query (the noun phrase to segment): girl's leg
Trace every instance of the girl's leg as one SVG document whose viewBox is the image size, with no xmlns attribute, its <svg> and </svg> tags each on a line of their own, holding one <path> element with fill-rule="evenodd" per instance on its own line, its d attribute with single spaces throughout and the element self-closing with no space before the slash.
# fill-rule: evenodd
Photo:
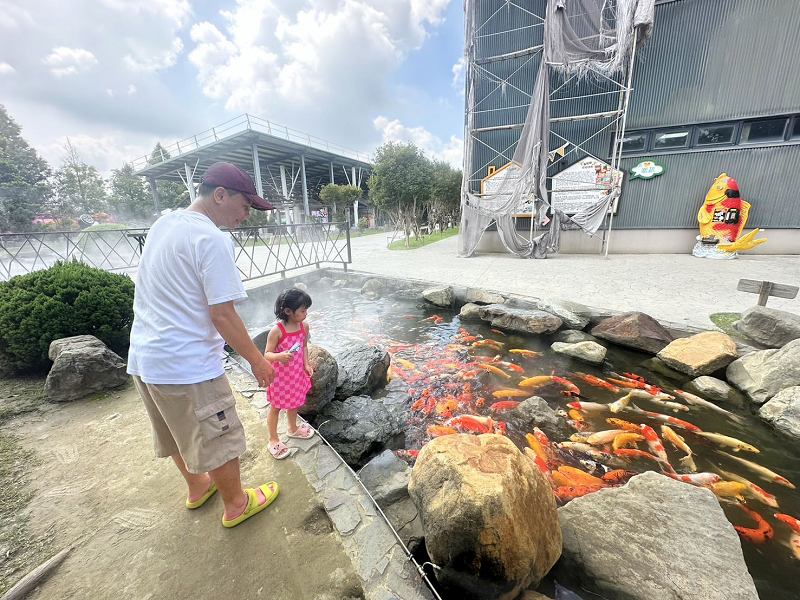
<svg viewBox="0 0 800 600">
<path fill-rule="evenodd" d="M 297 423 L 297 409 L 293 410 L 287 410 L 288 432 L 294 434 L 298 428 Z"/>
<path fill-rule="evenodd" d="M 270 407 L 267 420 L 269 436 L 269 440 L 270 444 L 279 442 L 279 439 L 277 429 L 280 410 L 271 406 Z"/>
</svg>

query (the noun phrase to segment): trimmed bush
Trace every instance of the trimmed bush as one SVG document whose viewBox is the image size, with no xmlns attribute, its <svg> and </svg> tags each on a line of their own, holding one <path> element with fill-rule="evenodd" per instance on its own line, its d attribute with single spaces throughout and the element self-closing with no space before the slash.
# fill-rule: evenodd
<svg viewBox="0 0 800 600">
<path fill-rule="evenodd" d="M 133 315 L 134 284 L 128 276 L 110 273 L 78 262 L 59 263 L 48 269 L 16 277 L 0 285 L 0 356 L 4 365 L 20 372 L 48 370 L 51 364 L 48 355 L 49 344 L 54 340 L 65 337 L 87 334 L 96 336 L 110 348 L 123 356 L 127 354 Z"/>
</svg>

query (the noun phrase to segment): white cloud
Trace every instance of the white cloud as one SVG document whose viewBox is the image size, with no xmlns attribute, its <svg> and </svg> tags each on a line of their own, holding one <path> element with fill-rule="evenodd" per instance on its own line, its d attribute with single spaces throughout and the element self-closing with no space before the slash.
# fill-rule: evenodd
<svg viewBox="0 0 800 600">
<path fill-rule="evenodd" d="M 452 85 L 455 89 L 460 91 L 464 89 L 466 66 L 465 58 L 463 56 L 451 67 L 452 75 Z"/>
<path fill-rule="evenodd" d="M 131 71 L 138 72 L 151 72 L 161 70 L 173 66 L 183 49 L 183 42 L 179 37 L 175 37 L 172 41 L 170 47 L 164 49 L 160 52 L 153 52 L 153 49 L 148 47 L 135 47 L 132 52 L 124 56 L 124 63 Z"/>
<path fill-rule="evenodd" d="M 128 95 L 132 95 L 136 93 L 137 91 L 137 87 L 133 84 L 129 84 L 127 91 Z"/>
<path fill-rule="evenodd" d="M 37 148 L 53 168 L 58 169 L 63 163 L 67 139 L 77 151 L 80 159 L 90 165 L 95 166 L 104 177 L 108 177 L 113 169 L 120 168 L 124 163 L 146 155 L 152 150 L 152 144 L 148 142 L 131 142 L 128 134 L 117 132 L 96 135 L 82 134 L 58 137 L 47 144 Z"/>
<path fill-rule="evenodd" d="M 452 135 L 449 140 L 444 141 L 423 127 L 408 127 L 404 125 L 397 119 L 391 120 L 383 116 L 379 116 L 373 120 L 374 127 L 382 133 L 382 144 L 391 141 L 407 143 L 411 142 L 423 150 L 427 157 L 445 161 L 455 168 L 462 169 L 463 147 L 463 140 Z"/>
<path fill-rule="evenodd" d="M 0 27 L 10 29 L 18 28 L 33 23 L 33 18 L 28 11 L 12 2 L 0 1 Z"/>
<path fill-rule="evenodd" d="M 51 73 L 57 77 L 76 74 L 82 71 L 87 70 L 99 62 L 92 52 L 82 48 L 72 48 L 61 46 L 52 49 L 51 53 L 43 59 L 42 63 L 50 68 Z"/>
<path fill-rule="evenodd" d="M 5 62 L 0 62 L 0 75 L 5 75 L 12 74 L 17 71 L 16 70 L 13 66 Z"/>
<path fill-rule="evenodd" d="M 136 15 L 146 14 L 155 15 L 160 18 L 164 18 L 179 26 L 183 26 L 191 14 L 191 7 L 188 0 L 149 0 L 145 3 L 140 0 L 101 0 L 102 4 L 114 10 L 124 13 L 128 13 Z"/>
</svg>

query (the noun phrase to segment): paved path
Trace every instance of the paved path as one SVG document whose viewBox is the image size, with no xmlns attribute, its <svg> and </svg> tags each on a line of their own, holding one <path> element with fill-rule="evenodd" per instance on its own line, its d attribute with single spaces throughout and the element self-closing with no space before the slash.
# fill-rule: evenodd
<svg viewBox="0 0 800 600">
<path fill-rule="evenodd" d="M 453 237 L 415 250 L 393 251 L 386 249 L 386 238 L 382 234 L 352 239 L 352 269 L 396 277 L 406 277 L 511 292 L 540 298 L 573 300 L 594 307 L 623 311 L 640 310 L 662 320 L 708 328 L 711 324 L 707 315 L 717 312 L 740 312 L 757 303 L 757 295 L 735 291 L 740 277 L 800 285 L 800 256 L 742 256 L 738 260 L 718 261 L 696 258 L 689 255 L 611 255 L 608 260 L 596 255 L 559 255 L 543 260 L 526 260 L 507 254 L 486 254 L 464 259 L 457 256 L 457 238 Z M 793 300 L 770 298 L 768 306 L 800 313 L 800 297 Z"/>
</svg>

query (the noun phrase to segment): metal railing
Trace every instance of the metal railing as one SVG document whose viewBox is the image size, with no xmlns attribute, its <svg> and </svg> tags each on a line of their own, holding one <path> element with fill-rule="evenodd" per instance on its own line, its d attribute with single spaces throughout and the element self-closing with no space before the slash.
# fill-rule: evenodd
<svg viewBox="0 0 800 600">
<path fill-rule="evenodd" d="M 93 267 L 115 272 L 133 273 L 138 267 L 141 254 L 149 230 L 145 227 L 115 230 L 0 234 L 0 281 L 50 267 L 57 262 L 79 261 Z M 345 270 L 351 261 L 350 231 L 347 223 L 308 223 L 302 224 L 239 228 L 229 231 L 234 245 L 236 263 L 243 281 L 279 274 L 284 277 L 290 271 L 306 267 L 319 267 L 323 264 L 342 264 Z"/>
<path fill-rule="evenodd" d="M 248 114 L 244 114 L 213 127 L 163 147 L 163 151 L 160 155 L 156 153 L 136 158 L 131 163 L 135 171 L 143 169 L 149 165 L 157 164 L 203 147 L 208 146 L 230 136 L 246 131 L 256 131 L 304 145 L 334 153 L 369 164 L 370 160 L 368 155 L 338 145 L 296 129 Z"/>
</svg>

